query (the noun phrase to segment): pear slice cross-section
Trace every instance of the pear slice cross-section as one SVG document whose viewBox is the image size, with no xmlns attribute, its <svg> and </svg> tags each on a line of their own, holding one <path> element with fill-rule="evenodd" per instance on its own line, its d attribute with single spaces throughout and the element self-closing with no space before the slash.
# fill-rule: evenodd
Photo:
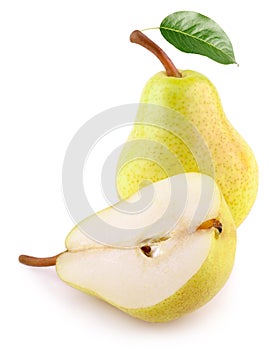
<svg viewBox="0 0 278 350">
<path fill-rule="evenodd" d="M 130 247 L 108 246 L 95 241 L 82 231 L 78 225 L 70 232 L 66 240 L 66 251 L 57 255 L 47 258 L 37 258 L 25 255 L 19 256 L 19 261 L 29 266 L 48 266 L 55 265 L 58 276 L 66 283 L 82 291 L 100 298 L 104 300 L 130 315 L 149 322 L 166 322 L 177 318 L 200 307 L 210 300 L 223 287 L 231 272 L 234 260 L 236 245 L 236 228 L 230 211 L 214 180 L 206 175 L 198 173 L 190 173 L 173 176 L 170 180 L 175 184 L 187 183 L 187 190 L 182 212 L 175 201 L 169 201 L 161 203 L 161 198 L 169 198 L 162 195 L 166 193 L 170 194 L 169 180 L 162 180 L 155 184 L 156 188 L 154 192 L 151 184 L 143 190 L 154 194 L 150 205 L 146 207 L 147 212 L 151 208 L 151 214 L 143 214 L 143 210 L 137 215 L 145 215 L 145 223 L 147 228 L 153 228 L 154 218 L 159 220 L 163 218 L 173 222 L 167 228 L 167 236 L 159 230 L 153 230 L 152 233 L 143 230 L 144 221 L 139 228 L 143 233 L 139 235 L 134 235 L 129 239 Z M 105 213 L 111 224 L 126 228 L 132 221 L 118 223 L 117 219 L 121 218 L 114 208 L 109 208 L 99 213 Z M 114 241 L 118 244 L 122 244 L 126 236 L 116 234 L 121 231 L 116 230 Z M 128 202 L 133 204 L 135 197 L 128 200 L 119 202 L 118 206 L 129 208 Z M 133 230 L 137 226 L 139 222 L 131 224 Z M 170 212 L 165 204 L 173 206 Z M 95 215 L 86 219 L 93 221 Z M 151 216 L 156 213 L 160 215 Z"/>
<path fill-rule="evenodd" d="M 106 246 L 99 243 L 92 239 L 76 226 L 68 236 L 66 240 L 67 251 L 57 258 L 56 267 L 59 277 L 68 284 L 80 290 L 98 297 L 135 317 L 152 322 L 165 322 L 179 317 L 183 314 L 194 310 L 207 302 L 220 290 L 226 281 L 232 269 L 236 244 L 236 231 L 233 219 L 225 201 L 213 179 L 200 173 L 187 173 L 172 177 L 170 182 L 166 179 L 145 187 L 145 191 L 153 191 L 152 187 L 156 187 L 151 210 L 145 218 L 145 224 L 153 223 L 153 215 L 157 212 L 156 218 L 167 212 L 163 206 L 169 183 L 182 181 L 187 183 L 187 193 L 182 214 L 175 215 L 175 201 L 167 201 L 174 206 L 167 219 L 176 219 L 175 225 L 171 224 L 172 229 L 165 235 L 154 230 L 150 236 L 146 232 L 139 236 L 134 236 L 135 240 L 129 248 Z M 126 228 L 131 221 L 117 223 L 118 216 L 113 209 L 109 208 L 102 212 L 108 217 L 111 212 L 110 222 Z M 122 243 L 124 238 L 119 235 L 117 244 Z M 145 244 L 136 246 L 137 242 Z M 137 225 L 133 221 L 132 228 Z M 137 223 L 143 225 L 140 219 Z M 147 237 L 147 243 L 142 240 Z M 92 216 L 87 220 L 93 220 Z"/>
</svg>

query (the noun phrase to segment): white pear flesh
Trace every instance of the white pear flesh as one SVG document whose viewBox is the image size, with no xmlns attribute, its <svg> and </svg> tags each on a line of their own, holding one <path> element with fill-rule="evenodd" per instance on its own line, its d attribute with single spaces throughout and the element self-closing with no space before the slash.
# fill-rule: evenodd
<svg viewBox="0 0 278 350">
<path fill-rule="evenodd" d="M 211 244 L 211 233 L 205 233 L 201 232 L 190 237 L 184 235 L 184 232 L 177 232 L 175 238 L 161 243 L 159 249 L 159 256 L 152 258 L 148 257 L 139 249 L 125 250 L 102 248 L 94 248 L 84 251 L 72 253 L 65 253 L 58 261 L 59 274 L 66 281 L 78 285 L 83 289 L 93 290 L 105 300 L 126 308 L 137 308 L 148 307 L 156 304 L 170 296 L 183 286 L 199 269 L 202 265 L 209 253 Z"/>
<path fill-rule="evenodd" d="M 151 254 L 147 255 L 140 247 L 124 248 L 105 246 L 96 242 L 77 227 L 67 236 L 66 245 L 68 251 L 59 256 L 56 263 L 57 272 L 60 278 L 70 285 L 87 293 L 95 295 L 111 304 L 136 317 L 153 322 L 163 322 L 180 317 L 183 313 L 192 311 L 207 302 L 219 291 L 226 281 L 232 269 L 236 243 L 235 227 L 231 214 L 218 188 L 213 179 L 205 175 L 197 173 L 190 173 L 173 176 L 172 181 L 180 181 L 181 177 L 186 177 L 188 188 L 184 209 L 181 215 L 173 216 L 177 221 L 172 231 L 168 232 L 165 240 L 164 233 L 154 232 L 154 238 L 150 244 Z M 152 209 L 145 219 L 161 216 L 161 202 L 159 198 L 165 199 L 162 194 L 167 193 L 168 178 L 155 184 L 157 190 Z M 207 220 L 217 218 L 223 223 L 223 230 L 221 234 L 213 227 L 205 229 L 199 229 L 200 225 Z M 115 216 L 110 223 L 123 225 L 123 222 L 117 224 L 117 216 L 111 208 L 104 211 L 108 217 L 110 213 Z M 209 187 L 210 196 L 202 195 L 204 184 L 206 189 Z M 138 244 L 138 237 L 134 237 L 134 245 Z M 200 204 L 200 198 L 205 202 Z M 141 234 L 140 239 L 146 237 Z M 118 239 L 122 243 L 122 236 Z M 148 240 L 152 238 L 147 234 Z M 143 189 L 148 191 L 148 186 Z"/>
<path fill-rule="evenodd" d="M 185 227 L 188 233 L 192 232 L 203 222 L 216 216 L 219 209 L 219 204 L 221 200 L 221 195 L 212 178 L 208 176 L 198 176 L 194 173 L 183 174 L 183 173 L 163 180 L 142 188 L 141 191 L 96 214 L 89 217 L 79 223 L 67 240 L 67 250 L 84 249 L 91 246 L 93 240 L 101 244 L 122 247 L 135 247 L 140 245 L 149 241 L 158 240 L 168 235 L 179 226 L 179 231 L 181 226 Z"/>
</svg>

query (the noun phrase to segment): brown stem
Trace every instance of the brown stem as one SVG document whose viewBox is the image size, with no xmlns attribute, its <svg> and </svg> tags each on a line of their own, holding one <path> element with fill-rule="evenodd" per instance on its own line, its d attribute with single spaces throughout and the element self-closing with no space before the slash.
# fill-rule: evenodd
<svg viewBox="0 0 278 350">
<path fill-rule="evenodd" d="M 56 265 L 56 260 L 58 256 L 64 253 L 65 252 L 63 252 L 54 256 L 45 258 L 39 258 L 26 255 L 20 255 L 19 258 L 19 262 L 26 265 L 36 267 L 45 267 L 52 266 Z"/>
<path fill-rule="evenodd" d="M 199 229 L 207 229 L 216 228 L 219 232 L 220 234 L 222 231 L 222 224 L 219 220 L 215 219 L 209 219 L 211 220 L 207 220 L 207 221 L 202 223 L 198 228 Z"/>
<path fill-rule="evenodd" d="M 166 72 L 168 76 L 180 78 L 181 74 L 177 69 L 171 60 L 163 50 L 156 44 L 144 34 L 138 30 L 136 30 L 131 33 L 130 38 L 130 42 L 138 44 L 144 47 L 154 54 L 161 62 L 165 68 Z"/>
</svg>

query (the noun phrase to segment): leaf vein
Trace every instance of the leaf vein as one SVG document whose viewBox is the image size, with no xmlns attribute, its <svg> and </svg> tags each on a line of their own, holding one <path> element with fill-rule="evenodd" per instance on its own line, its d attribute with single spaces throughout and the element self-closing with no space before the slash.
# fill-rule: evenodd
<svg viewBox="0 0 278 350">
<path fill-rule="evenodd" d="M 199 41 L 204 43 L 217 51 L 223 54 L 231 60 L 236 63 L 236 62 L 233 56 L 230 55 L 208 42 L 200 38 L 183 31 L 178 29 L 174 29 L 170 27 L 160 26 L 160 30 L 161 29 L 167 30 L 171 32 L 175 32 L 179 34 L 187 36 L 191 38 Z"/>
</svg>

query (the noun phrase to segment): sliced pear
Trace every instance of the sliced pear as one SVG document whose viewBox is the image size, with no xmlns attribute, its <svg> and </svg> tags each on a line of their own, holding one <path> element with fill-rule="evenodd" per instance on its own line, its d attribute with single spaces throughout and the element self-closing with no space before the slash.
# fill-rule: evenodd
<svg viewBox="0 0 278 350">
<path fill-rule="evenodd" d="M 152 322 L 163 322 L 175 319 L 187 312 L 193 311 L 207 302 L 222 288 L 232 269 L 236 245 L 236 231 L 233 219 L 224 199 L 213 179 L 200 173 L 179 174 L 170 178 L 171 188 L 186 184 L 185 189 L 175 201 L 169 190 L 169 178 L 144 188 L 145 194 L 154 192 L 153 201 L 147 209 L 133 216 L 134 221 L 127 216 L 125 222 L 122 215 L 127 215 L 117 211 L 120 207 L 137 202 L 135 197 L 121 202 L 113 208 L 109 208 L 99 213 L 97 218 L 93 216 L 87 219 L 91 224 L 101 219 L 116 227 L 114 241 L 120 245 L 125 244 L 126 232 L 121 235 L 121 227 L 125 232 L 130 224 L 132 238 L 129 244 L 132 248 L 113 247 L 105 246 L 92 240 L 85 230 L 86 226 L 76 226 L 68 236 L 66 241 L 67 251 L 57 257 L 56 267 L 59 277 L 71 286 L 102 299 L 135 317 Z M 155 226 L 155 222 L 162 219 L 162 223 L 170 223 L 166 230 L 159 225 Z M 185 193 L 182 211 L 180 205 Z M 151 234 L 144 229 L 151 228 Z M 135 228 L 136 234 L 132 233 Z"/>
<path fill-rule="evenodd" d="M 136 195 L 86 219 L 72 230 L 66 240 L 67 251 L 49 258 L 39 258 L 23 255 L 19 256 L 19 261 L 29 266 L 48 266 L 55 265 L 59 277 L 71 286 L 102 299 L 133 316 L 149 322 L 166 322 L 177 318 L 200 307 L 212 298 L 222 287 L 228 278 L 232 269 L 236 246 L 236 228 L 231 214 L 223 197 L 213 179 L 199 173 L 190 173 L 177 175 L 145 187 L 143 193 Z M 97 231 L 106 225 L 115 229 L 112 233 L 113 237 L 108 243 L 115 242 L 116 246 L 103 245 L 92 239 Z M 134 203 L 139 203 L 140 210 L 137 214 L 134 210 L 139 208 Z"/>
</svg>

